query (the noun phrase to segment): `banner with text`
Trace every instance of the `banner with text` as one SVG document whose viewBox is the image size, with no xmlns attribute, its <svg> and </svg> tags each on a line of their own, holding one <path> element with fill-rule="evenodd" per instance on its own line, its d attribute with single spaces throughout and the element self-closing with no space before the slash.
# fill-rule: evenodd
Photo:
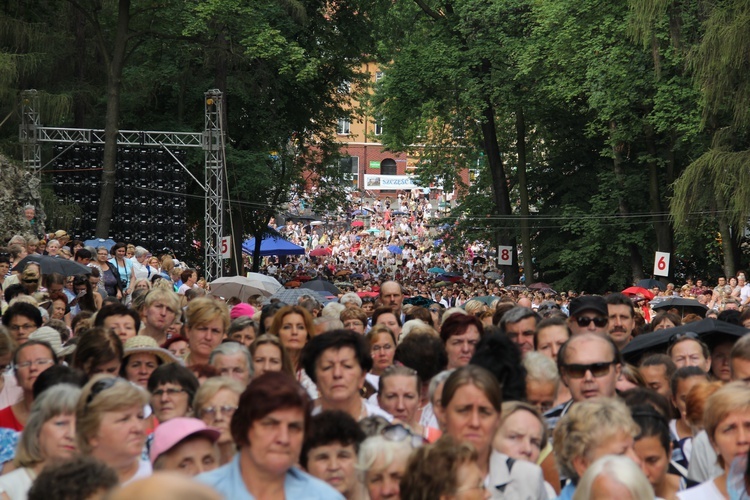
<svg viewBox="0 0 750 500">
<path fill-rule="evenodd" d="M 402 190 L 418 188 L 421 187 L 416 184 L 416 179 L 414 176 L 402 175 L 375 175 L 365 174 L 365 189 L 370 190 Z"/>
</svg>

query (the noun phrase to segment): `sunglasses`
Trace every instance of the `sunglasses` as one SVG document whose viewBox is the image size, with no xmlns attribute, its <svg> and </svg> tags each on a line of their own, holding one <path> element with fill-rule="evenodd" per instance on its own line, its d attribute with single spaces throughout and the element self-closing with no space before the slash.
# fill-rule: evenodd
<svg viewBox="0 0 750 500">
<path fill-rule="evenodd" d="M 599 378 L 605 376 L 610 373 L 610 368 L 616 361 L 612 361 L 610 362 L 606 362 L 587 364 L 567 364 L 562 366 L 566 374 L 571 378 L 578 379 L 585 377 L 586 372 L 590 371 L 595 378 Z"/>
<path fill-rule="evenodd" d="M 683 333 L 676 333 L 671 336 L 669 340 L 669 344 L 672 345 L 684 339 L 690 339 L 698 341 L 701 339 L 698 334 L 694 332 L 685 332 Z"/>
<path fill-rule="evenodd" d="M 579 327 L 584 328 L 588 327 L 592 321 L 596 327 L 601 328 L 608 324 L 608 318 L 604 317 L 595 317 L 593 318 L 584 316 L 582 317 L 576 317 L 576 321 Z"/>
</svg>

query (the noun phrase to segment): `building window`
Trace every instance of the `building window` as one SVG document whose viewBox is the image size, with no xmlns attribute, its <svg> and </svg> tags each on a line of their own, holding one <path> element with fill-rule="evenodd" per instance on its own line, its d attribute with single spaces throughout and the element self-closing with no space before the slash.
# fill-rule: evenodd
<svg viewBox="0 0 750 500">
<path fill-rule="evenodd" d="M 337 134 L 342 135 L 346 135 L 350 134 L 350 121 L 346 118 L 341 118 L 338 120 L 337 133 Z"/>
<path fill-rule="evenodd" d="M 339 163 L 342 173 L 346 178 L 351 180 L 351 183 L 354 188 L 358 188 L 359 168 L 359 156 L 352 156 L 339 159 Z"/>
<path fill-rule="evenodd" d="M 383 129 L 382 120 L 379 120 L 374 123 L 374 133 L 377 137 L 378 136 L 382 135 L 383 131 Z"/>
<path fill-rule="evenodd" d="M 377 71 L 375 74 L 375 81 L 377 82 L 381 80 L 383 78 L 384 74 L 382 71 Z"/>
<path fill-rule="evenodd" d="M 381 175 L 397 175 L 397 165 L 395 160 L 389 158 L 381 161 L 380 170 Z"/>
</svg>

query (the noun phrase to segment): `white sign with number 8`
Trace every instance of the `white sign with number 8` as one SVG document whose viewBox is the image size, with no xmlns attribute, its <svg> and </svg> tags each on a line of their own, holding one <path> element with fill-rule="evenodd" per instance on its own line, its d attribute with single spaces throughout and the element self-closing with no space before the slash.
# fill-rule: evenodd
<svg viewBox="0 0 750 500">
<path fill-rule="evenodd" d="M 512 265 L 513 261 L 513 246 L 498 246 L 498 265 Z"/>
<path fill-rule="evenodd" d="M 662 252 L 656 252 L 655 254 L 654 269 L 653 274 L 657 276 L 669 276 L 670 253 Z"/>
</svg>

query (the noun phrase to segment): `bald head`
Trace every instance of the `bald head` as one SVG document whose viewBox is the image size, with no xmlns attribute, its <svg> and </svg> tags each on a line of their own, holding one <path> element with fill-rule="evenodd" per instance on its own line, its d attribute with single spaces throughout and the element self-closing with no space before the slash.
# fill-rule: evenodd
<svg viewBox="0 0 750 500">
<path fill-rule="evenodd" d="M 158 498 L 162 500 L 223 500 L 222 496 L 210 487 L 187 477 L 183 474 L 168 472 L 156 472 L 150 477 L 133 482 L 118 490 L 110 496 L 108 500 L 130 500 L 136 498 Z"/>
</svg>

